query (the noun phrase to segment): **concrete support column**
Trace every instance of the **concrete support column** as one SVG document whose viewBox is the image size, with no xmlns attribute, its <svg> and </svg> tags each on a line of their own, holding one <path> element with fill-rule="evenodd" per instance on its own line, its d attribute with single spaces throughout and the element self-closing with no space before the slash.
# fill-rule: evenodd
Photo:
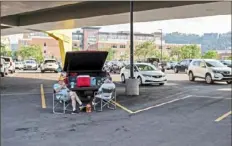
<svg viewBox="0 0 232 146">
<path fill-rule="evenodd" d="M 137 79 L 129 79 L 127 80 L 126 81 L 126 95 L 130 95 L 131 96 L 135 95 L 139 95 L 139 83 Z"/>
</svg>

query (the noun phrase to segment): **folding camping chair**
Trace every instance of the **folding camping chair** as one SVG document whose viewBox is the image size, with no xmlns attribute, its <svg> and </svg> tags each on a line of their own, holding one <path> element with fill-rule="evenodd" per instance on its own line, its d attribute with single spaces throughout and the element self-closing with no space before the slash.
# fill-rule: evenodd
<svg viewBox="0 0 232 146">
<path fill-rule="evenodd" d="M 67 109 L 71 106 L 70 102 L 71 104 L 70 100 L 64 100 L 66 101 L 62 100 L 59 100 L 59 97 L 57 100 L 57 96 L 62 96 L 64 95 L 60 95 L 55 92 L 55 89 L 53 92 L 53 113 L 56 114 L 65 114 L 67 110 L 68 111 L 72 111 L 71 109 Z M 60 111 L 56 111 L 59 107 Z"/>
<path fill-rule="evenodd" d="M 106 88 L 102 88 L 102 91 L 100 92 L 95 92 L 95 93 L 93 101 L 94 102 L 93 105 L 95 111 L 103 111 L 103 109 L 106 105 L 109 109 L 116 109 L 116 90 L 114 89 Z M 100 103 L 100 110 L 96 110 L 96 105 L 97 107 Z"/>
</svg>

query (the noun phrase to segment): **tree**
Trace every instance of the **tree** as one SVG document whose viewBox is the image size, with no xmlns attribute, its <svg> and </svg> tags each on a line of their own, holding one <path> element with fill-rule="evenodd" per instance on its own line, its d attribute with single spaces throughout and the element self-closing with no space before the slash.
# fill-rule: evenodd
<svg viewBox="0 0 232 146">
<path fill-rule="evenodd" d="M 134 52 L 135 58 L 136 56 L 139 60 L 142 59 L 144 60 L 149 57 L 154 57 L 159 56 L 159 52 L 160 52 L 152 42 L 148 41 L 146 42 L 145 42 L 136 46 L 135 53 Z"/>
<path fill-rule="evenodd" d="M 1 51 L 0 49 L 1 56 L 12 56 L 12 52 L 6 45 L 1 43 Z"/>
<path fill-rule="evenodd" d="M 217 59 L 218 57 L 217 51 L 213 50 L 210 50 L 206 52 L 202 57 L 202 58 L 207 59 Z"/>
<path fill-rule="evenodd" d="M 37 62 L 42 62 L 43 60 L 43 55 L 42 48 L 40 46 L 34 45 L 30 45 L 32 46 L 23 46 L 18 50 L 16 54 L 17 54 L 19 58 L 20 55 L 22 59 L 26 59 L 35 58 Z"/>
<path fill-rule="evenodd" d="M 176 56 L 178 61 L 183 59 L 194 58 L 200 58 L 201 56 L 201 51 L 199 47 L 195 45 L 183 45 L 185 46 L 177 47 L 173 48 L 171 51 L 170 56 L 172 57 Z"/>
<path fill-rule="evenodd" d="M 103 48 L 99 50 L 106 51 L 108 52 L 107 60 L 106 58 L 107 61 L 113 60 L 116 52 L 114 49 L 110 48 Z"/>
</svg>

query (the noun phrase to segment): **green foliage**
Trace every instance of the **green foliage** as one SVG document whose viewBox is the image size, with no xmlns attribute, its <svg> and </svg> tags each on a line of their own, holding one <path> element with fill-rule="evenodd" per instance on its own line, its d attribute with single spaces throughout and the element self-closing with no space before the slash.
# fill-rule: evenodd
<svg viewBox="0 0 232 146">
<path fill-rule="evenodd" d="M 72 48 L 72 51 L 80 51 L 82 49 L 78 48 Z"/>
<path fill-rule="evenodd" d="M 104 49 L 102 50 L 108 51 L 108 55 L 106 60 L 109 61 L 114 59 L 114 54 L 115 56 L 116 51 L 111 48 L 106 48 L 108 49 Z"/>
<path fill-rule="evenodd" d="M 184 45 L 186 46 L 177 47 L 173 48 L 170 53 L 170 55 L 173 59 L 175 55 L 176 56 L 176 60 L 178 60 L 178 61 L 183 59 L 194 58 L 200 58 L 201 56 L 201 51 L 199 47 L 195 45 Z"/>
<path fill-rule="evenodd" d="M 42 62 L 43 60 L 43 55 L 42 48 L 40 46 L 34 45 L 30 45 L 32 46 L 23 46 L 16 52 L 17 56 L 20 56 L 23 60 L 26 59 L 35 58 L 37 62 Z"/>
<path fill-rule="evenodd" d="M 213 50 L 210 50 L 206 52 L 202 57 L 202 58 L 207 59 L 218 59 L 218 55 L 217 51 Z"/>
<path fill-rule="evenodd" d="M 147 58 L 152 57 L 156 57 L 160 56 L 160 50 L 156 48 L 156 47 L 152 42 L 148 41 L 149 42 L 145 42 L 136 46 L 134 54 L 136 58 L 137 57 L 140 61 L 141 59 L 144 60 Z"/>
<path fill-rule="evenodd" d="M 12 56 L 12 52 L 6 45 L 1 43 L 1 51 L 0 49 L 1 56 L 10 56 L 8 57 Z"/>
</svg>

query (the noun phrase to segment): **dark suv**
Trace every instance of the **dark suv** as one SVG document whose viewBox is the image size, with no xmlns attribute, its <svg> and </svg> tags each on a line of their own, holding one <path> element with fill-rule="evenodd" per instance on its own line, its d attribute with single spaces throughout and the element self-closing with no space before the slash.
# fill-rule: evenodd
<svg viewBox="0 0 232 146">
<path fill-rule="evenodd" d="M 176 65 L 175 64 L 174 71 L 175 73 L 182 72 L 183 72 L 187 73 L 188 67 L 192 60 L 193 59 L 185 59 L 181 61 Z"/>
</svg>

